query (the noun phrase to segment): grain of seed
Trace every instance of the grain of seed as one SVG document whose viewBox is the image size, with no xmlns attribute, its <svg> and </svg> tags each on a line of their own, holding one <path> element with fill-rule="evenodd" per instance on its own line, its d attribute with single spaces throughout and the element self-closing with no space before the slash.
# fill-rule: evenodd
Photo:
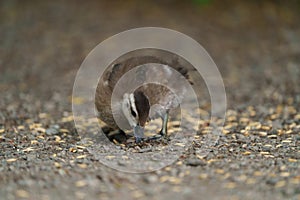
<svg viewBox="0 0 300 200">
<path fill-rule="evenodd" d="M 246 151 L 241 154 L 245 155 L 250 155 L 252 153 L 250 151 Z"/>
<path fill-rule="evenodd" d="M 175 143 L 174 145 L 176 146 L 185 147 L 185 144 L 181 143 Z"/>
<path fill-rule="evenodd" d="M 77 145 L 76 144 L 76 148 L 82 149 L 86 149 L 86 147 L 85 146 Z"/>
<path fill-rule="evenodd" d="M 176 186 L 171 189 L 175 192 L 179 192 L 177 193 L 182 192 L 182 188 L 177 186 Z"/>
<path fill-rule="evenodd" d="M 29 198 L 29 196 L 30 196 L 28 192 L 24 190 L 17 190 L 16 192 L 16 196 L 20 198 Z"/>
<path fill-rule="evenodd" d="M 69 147 L 69 152 L 76 153 L 77 151 L 77 149 L 72 147 L 70 149 Z"/>
<path fill-rule="evenodd" d="M 78 167 L 82 169 L 86 169 L 88 167 L 87 164 L 86 164 L 82 163 L 84 164 L 77 164 Z"/>
<path fill-rule="evenodd" d="M 57 142 L 61 141 L 61 137 L 56 135 L 54 136 L 55 138 L 56 143 Z"/>
<path fill-rule="evenodd" d="M 265 137 L 267 136 L 267 132 L 262 132 L 262 131 L 258 133 L 260 136 Z"/>
<path fill-rule="evenodd" d="M 57 168 L 61 168 L 62 167 L 60 163 L 56 162 L 55 161 L 54 166 Z"/>
<path fill-rule="evenodd" d="M 132 192 L 132 197 L 135 199 L 139 199 L 144 197 L 145 195 L 142 191 L 138 190 Z"/>
<path fill-rule="evenodd" d="M 21 131 L 25 130 L 25 127 L 22 125 L 18 126 L 17 129 Z M 0 133 L 1 133 L 1 132 L 0 131 Z"/>
<path fill-rule="evenodd" d="M 291 140 L 282 140 L 282 143 L 291 143 Z"/>
<path fill-rule="evenodd" d="M 282 180 L 284 181 L 280 181 L 275 184 L 275 188 L 280 188 L 285 186 L 286 185 L 286 181 Z"/>
<path fill-rule="evenodd" d="M 263 176 L 263 173 L 260 171 L 256 171 L 252 174 L 255 176 Z"/>
<path fill-rule="evenodd" d="M 261 129 L 267 131 L 272 129 L 270 128 L 272 127 L 268 126 L 263 125 L 262 127 L 261 125 Z"/>
<path fill-rule="evenodd" d="M 229 116 L 228 118 L 227 116 L 227 121 L 231 122 L 236 121 L 237 121 L 237 120 L 236 116 Z"/>
<path fill-rule="evenodd" d="M 235 184 L 237 183 L 231 182 L 227 183 L 223 186 L 225 187 L 223 188 L 232 189 L 236 188 L 237 185 Z"/>
<path fill-rule="evenodd" d="M 271 153 L 269 152 L 263 151 L 259 153 L 262 155 L 269 155 Z"/>
<path fill-rule="evenodd" d="M 297 185 L 299 185 L 300 183 L 300 176 L 299 178 L 295 177 L 296 178 L 291 179 L 291 183 Z"/>
<path fill-rule="evenodd" d="M 180 166 L 184 163 L 182 161 L 178 161 L 176 164 L 176 165 Z"/>
<path fill-rule="evenodd" d="M 277 135 L 268 135 L 270 136 L 266 136 L 271 139 L 276 139 L 277 137 Z"/>
<path fill-rule="evenodd" d="M 59 129 L 59 132 L 62 133 L 69 133 L 69 130 L 67 129 Z"/>
<path fill-rule="evenodd" d="M 289 130 L 284 133 L 286 134 L 290 134 L 294 132 L 291 130 Z"/>
<path fill-rule="evenodd" d="M 41 127 L 36 127 L 38 128 L 33 129 L 40 133 L 45 133 L 46 131 L 46 129 Z"/>
<path fill-rule="evenodd" d="M 202 173 L 204 174 L 200 174 L 199 176 L 199 180 L 200 179 L 204 180 L 208 178 L 208 174 Z"/>
<path fill-rule="evenodd" d="M 117 156 L 115 156 L 109 155 L 104 157 L 107 159 L 112 159 L 116 157 Z"/>
<path fill-rule="evenodd" d="M 230 133 L 230 131 L 225 129 L 223 129 L 222 132 L 225 136 L 226 135 Z"/>
<path fill-rule="evenodd" d="M 240 118 L 239 122 L 240 121 L 242 123 L 249 123 L 250 119 L 248 118 Z"/>
<path fill-rule="evenodd" d="M 170 183 L 173 184 L 177 185 L 181 183 L 181 179 L 176 177 L 170 177 L 169 180 Z"/>
<path fill-rule="evenodd" d="M 224 174 L 226 172 L 222 169 L 215 169 L 215 172 L 218 174 Z"/>
<path fill-rule="evenodd" d="M 289 177 L 290 175 L 290 173 L 288 172 L 284 172 L 280 173 L 280 176 L 283 177 Z"/>
<path fill-rule="evenodd" d="M 289 158 L 288 161 L 290 162 L 294 162 L 292 163 L 297 162 L 297 160 L 292 158 Z"/>
<path fill-rule="evenodd" d="M 17 158 L 12 158 L 5 160 L 9 163 L 11 163 L 17 161 Z"/>
<path fill-rule="evenodd" d="M 248 177 L 245 175 L 241 175 L 237 177 L 238 180 L 243 182 L 247 180 Z"/>
<path fill-rule="evenodd" d="M 246 180 L 246 184 L 251 185 L 255 184 L 256 182 L 257 181 L 253 178 L 250 178 Z"/>
<path fill-rule="evenodd" d="M 211 159 L 207 161 L 208 164 L 219 161 L 218 159 Z"/>
<path fill-rule="evenodd" d="M 39 113 L 39 118 L 44 119 L 49 117 L 50 116 L 46 113 Z"/>
<path fill-rule="evenodd" d="M 28 152 L 36 150 L 35 149 L 31 147 L 29 147 L 27 148 L 21 151 L 23 151 L 24 152 Z"/>
<path fill-rule="evenodd" d="M 83 187 L 87 185 L 86 181 L 82 180 L 78 180 L 80 181 L 76 181 L 75 184 L 76 187 Z"/>
<path fill-rule="evenodd" d="M 38 144 L 38 141 L 36 140 L 31 140 L 30 144 L 31 142 L 32 146 L 34 144 Z"/>
</svg>

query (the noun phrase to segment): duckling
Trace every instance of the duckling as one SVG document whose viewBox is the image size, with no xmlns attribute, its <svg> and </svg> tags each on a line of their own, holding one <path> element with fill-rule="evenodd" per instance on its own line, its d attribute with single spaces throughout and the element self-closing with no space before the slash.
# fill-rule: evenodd
<svg viewBox="0 0 300 200">
<path fill-rule="evenodd" d="M 151 55 L 149 56 L 143 56 L 131 57 L 122 61 L 117 61 L 111 64 L 100 79 L 96 90 L 95 101 L 96 108 L 98 112 L 98 117 L 110 127 L 114 129 L 118 129 L 122 132 L 129 129 L 133 129 L 134 135 L 136 142 L 141 142 L 144 138 L 144 128 L 147 122 L 158 117 L 162 119 L 162 127 L 159 133 L 160 135 L 165 137 L 167 134 L 167 127 L 170 110 L 177 108 L 180 104 L 181 99 L 184 97 L 185 89 L 176 76 L 170 67 L 178 71 L 185 78 L 189 80 L 188 71 L 185 67 L 180 66 L 177 59 L 172 59 L 165 62 L 156 56 Z M 123 75 L 137 66 L 141 66 L 142 65 L 148 65 L 148 68 L 137 69 L 135 78 L 139 80 L 141 84 L 141 86 L 134 91 L 122 94 L 116 101 L 112 101 L 113 90 L 119 80 Z M 167 83 L 173 85 L 176 89 L 178 91 L 176 96 L 170 89 L 162 85 L 150 83 L 146 84 L 142 84 L 148 80 L 154 78 L 163 80 Z M 122 127 L 118 127 L 116 121 L 121 121 L 121 124 L 126 124 Z M 160 63 L 159 65 L 155 65 L 154 63 Z M 117 119 L 113 119 L 115 115 Z"/>
</svg>

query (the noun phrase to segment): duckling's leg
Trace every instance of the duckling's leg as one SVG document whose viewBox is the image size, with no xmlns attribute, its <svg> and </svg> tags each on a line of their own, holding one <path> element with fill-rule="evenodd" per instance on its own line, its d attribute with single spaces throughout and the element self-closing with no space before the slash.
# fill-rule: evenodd
<svg viewBox="0 0 300 200">
<path fill-rule="evenodd" d="M 167 128 L 169 116 L 169 111 L 168 109 L 162 118 L 162 128 L 160 132 L 159 131 L 160 135 L 161 135 L 165 137 L 167 136 Z"/>
</svg>

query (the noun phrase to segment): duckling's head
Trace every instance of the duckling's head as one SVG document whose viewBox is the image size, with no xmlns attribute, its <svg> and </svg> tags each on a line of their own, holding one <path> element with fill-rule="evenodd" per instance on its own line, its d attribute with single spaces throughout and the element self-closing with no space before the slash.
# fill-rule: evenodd
<svg viewBox="0 0 300 200">
<path fill-rule="evenodd" d="M 148 99 L 146 95 L 142 92 L 140 91 L 136 91 L 133 93 L 129 93 L 131 94 L 126 93 L 124 94 L 122 104 L 122 111 L 131 127 L 134 128 L 138 126 L 144 127 L 149 115 L 150 108 L 150 104 Z"/>
<path fill-rule="evenodd" d="M 136 91 L 133 93 L 129 94 L 125 93 L 123 97 L 122 106 L 122 110 L 128 122 L 133 129 L 136 142 L 140 142 L 144 136 L 144 127 L 149 115 L 150 108 L 150 104 L 148 99 L 146 95 L 142 92 L 140 91 Z"/>
</svg>

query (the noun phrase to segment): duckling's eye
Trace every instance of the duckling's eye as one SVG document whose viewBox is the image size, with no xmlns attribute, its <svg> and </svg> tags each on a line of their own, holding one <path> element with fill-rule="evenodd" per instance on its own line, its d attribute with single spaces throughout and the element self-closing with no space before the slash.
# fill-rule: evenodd
<svg viewBox="0 0 300 200">
<path fill-rule="evenodd" d="M 132 108 L 131 109 L 131 114 L 134 118 L 135 117 L 137 116 L 135 112 L 134 112 Z"/>
</svg>

